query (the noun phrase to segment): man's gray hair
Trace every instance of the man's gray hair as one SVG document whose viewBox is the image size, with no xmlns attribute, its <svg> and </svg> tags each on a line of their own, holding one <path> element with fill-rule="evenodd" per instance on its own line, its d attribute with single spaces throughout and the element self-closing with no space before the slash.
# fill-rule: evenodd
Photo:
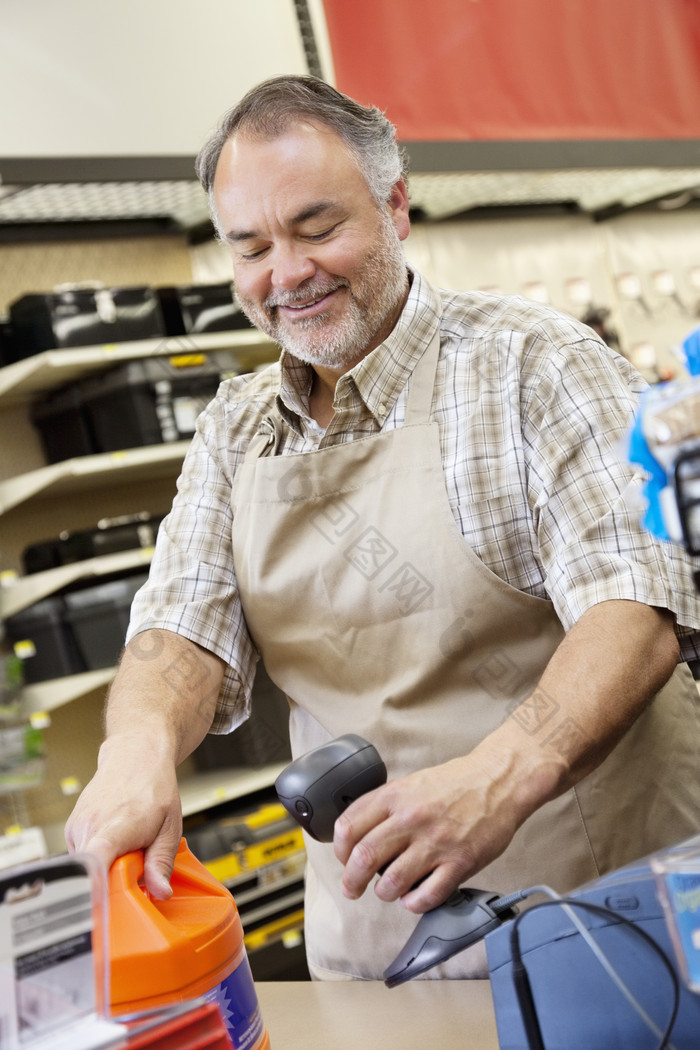
<svg viewBox="0 0 700 1050">
<path fill-rule="evenodd" d="M 202 148 L 196 160 L 196 173 L 203 187 L 208 194 L 213 217 L 218 226 L 213 202 L 212 191 L 217 165 L 225 143 L 238 131 L 267 140 L 280 136 L 296 121 L 305 120 L 328 127 L 341 138 L 355 157 L 376 203 L 381 206 L 390 198 L 393 185 L 407 174 L 407 156 L 397 142 L 395 127 L 377 107 L 366 107 L 338 91 L 321 79 L 309 76 L 283 75 L 266 80 L 249 91 L 236 106 L 226 113 L 216 131 Z"/>
</svg>

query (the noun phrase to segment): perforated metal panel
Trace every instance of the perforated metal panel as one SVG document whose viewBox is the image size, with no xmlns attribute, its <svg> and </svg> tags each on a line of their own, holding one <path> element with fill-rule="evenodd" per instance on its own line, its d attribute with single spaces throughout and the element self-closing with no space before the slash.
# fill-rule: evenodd
<svg viewBox="0 0 700 1050">
<path fill-rule="evenodd" d="M 667 169 L 632 168 L 628 169 L 582 169 L 535 171 L 416 173 L 410 177 L 411 204 L 431 219 L 440 219 L 479 207 L 574 203 L 585 214 L 616 206 L 631 207 L 656 199 L 668 199 L 671 204 L 682 204 L 700 191 L 700 170 L 688 168 Z M 58 183 L 16 187 L 0 186 L 0 224 L 18 223 L 144 219 L 168 217 L 185 230 L 206 221 L 208 217 L 206 197 L 196 180 Z"/>
<path fill-rule="evenodd" d="M 109 182 L 47 184 L 24 187 L 5 187 L 5 195 L 0 201 L 0 223 L 18 223 L 74 221 L 90 221 L 168 217 L 184 228 L 199 224 L 208 218 L 206 196 L 195 179 L 175 181 Z"/>
</svg>

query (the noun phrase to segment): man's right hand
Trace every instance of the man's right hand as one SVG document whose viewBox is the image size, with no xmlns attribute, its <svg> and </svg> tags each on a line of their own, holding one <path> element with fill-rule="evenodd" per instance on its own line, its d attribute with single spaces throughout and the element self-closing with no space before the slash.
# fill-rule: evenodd
<svg viewBox="0 0 700 1050">
<path fill-rule="evenodd" d="M 169 882 L 182 830 L 182 815 L 175 767 L 201 742 L 210 727 L 224 673 L 224 661 L 187 639 L 168 631 L 152 629 L 135 636 L 125 648 L 108 700 L 106 714 L 106 738 L 99 751 L 97 771 L 81 795 L 65 828 L 66 843 L 70 851 L 92 853 L 109 869 L 116 858 L 131 851 L 144 849 L 144 879 L 147 889 L 158 899 L 167 899 L 171 893 Z"/>
<path fill-rule="evenodd" d="M 152 743 L 141 738 L 114 736 L 108 738 L 101 746 L 97 771 L 80 796 L 64 830 L 69 851 L 89 853 L 98 858 L 108 870 L 116 858 L 134 850 L 144 849 L 144 881 L 147 889 L 156 899 L 166 899 L 171 895 L 170 880 L 175 856 L 182 831 L 182 815 L 174 764 L 171 759 L 160 757 Z"/>
</svg>

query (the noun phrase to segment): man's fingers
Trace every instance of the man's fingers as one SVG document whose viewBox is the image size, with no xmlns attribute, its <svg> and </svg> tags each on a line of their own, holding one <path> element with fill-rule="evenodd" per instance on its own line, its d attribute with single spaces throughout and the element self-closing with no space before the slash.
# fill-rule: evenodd
<svg viewBox="0 0 700 1050">
<path fill-rule="evenodd" d="M 119 852 L 111 839 L 101 835 L 95 835 L 88 839 L 84 845 L 79 842 L 75 842 L 67 833 L 66 838 L 69 850 L 72 852 L 85 853 L 96 858 L 103 866 L 108 871 L 115 859 L 119 856 Z"/>
<path fill-rule="evenodd" d="M 163 900 L 169 899 L 172 894 L 172 889 L 170 884 L 175 858 L 182 832 L 181 822 L 176 821 L 166 818 L 160 832 L 149 847 L 144 851 L 144 881 L 147 889 L 156 899 Z"/>
</svg>

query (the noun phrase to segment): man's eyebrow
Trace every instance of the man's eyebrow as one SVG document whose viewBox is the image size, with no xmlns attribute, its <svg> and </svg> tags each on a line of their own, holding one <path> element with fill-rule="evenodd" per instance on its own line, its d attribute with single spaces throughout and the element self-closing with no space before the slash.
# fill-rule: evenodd
<svg viewBox="0 0 700 1050">
<path fill-rule="evenodd" d="M 304 208 L 290 218 L 289 225 L 293 227 L 325 213 L 336 207 L 337 202 L 330 200 L 321 200 Z M 259 235 L 255 230 L 232 230 L 227 235 L 227 240 L 234 243 L 257 239 Z"/>
</svg>

